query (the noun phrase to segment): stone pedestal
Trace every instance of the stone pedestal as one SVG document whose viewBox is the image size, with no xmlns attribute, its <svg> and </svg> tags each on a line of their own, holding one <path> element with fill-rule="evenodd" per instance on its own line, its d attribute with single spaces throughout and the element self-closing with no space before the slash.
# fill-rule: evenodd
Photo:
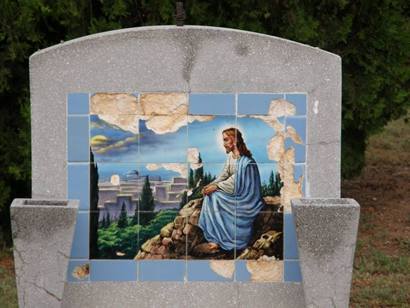
<svg viewBox="0 0 410 308">
<path fill-rule="evenodd" d="M 351 283 L 353 264 L 360 210 L 359 204 L 354 199 L 293 199 L 292 204 L 292 210 L 295 216 L 295 221 L 303 287 L 307 307 L 348 307 Z"/>
<path fill-rule="evenodd" d="M 69 258 L 73 237 L 79 203 L 78 201 L 15 199 L 11 206 L 11 214 L 12 232 L 14 247 L 14 255 L 19 307 L 60 307 L 61 303 Z"/>
</svg>

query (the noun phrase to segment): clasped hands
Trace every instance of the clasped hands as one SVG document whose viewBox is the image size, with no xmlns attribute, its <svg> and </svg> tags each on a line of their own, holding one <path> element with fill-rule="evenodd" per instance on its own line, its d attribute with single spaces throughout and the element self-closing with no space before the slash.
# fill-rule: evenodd
<svg viewBox="0 0 410 308">
<path fill-rule="evenodd" d="M 209 195 L 217 190 L 218 188 L 216 184 L 209 184 L 205 186 L 202 190 L 202 194 L 205 195 Z"/>
</svg>

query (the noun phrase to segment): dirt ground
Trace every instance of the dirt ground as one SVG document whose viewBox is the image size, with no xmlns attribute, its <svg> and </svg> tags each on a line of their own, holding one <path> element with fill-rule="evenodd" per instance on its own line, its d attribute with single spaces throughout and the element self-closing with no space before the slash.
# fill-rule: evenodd
<svg viewBox="0 0 410 308">
<path fill-rule="evenodd" d="M 361 213 L 352 287 L 351 302 L 351 307 L 410 307 L 410 122 L 400 119 L 389 124 L 381 134 L 374 136 L 370 139 L 366 156 L 366 166 L 360 177 L 342 182 L 342 196 L 356 199 L 361 206 Z"/>
<path fill-rule="evenodd" d="M 353 277 L 350 307 L 410 307 L 410 122 L 400 119 L 389 124 L 382 133 L 371 138 L 366 155 L 366 166 L 361 175 L 354 179 L 342 182 L 342 196 L 356 199 L 361 206 L 361 214 Z M 14 277 L 14 268 L 11 249 L 0 248 L 0 307 L 17 307 L 17 302 Z"/>
</svg>

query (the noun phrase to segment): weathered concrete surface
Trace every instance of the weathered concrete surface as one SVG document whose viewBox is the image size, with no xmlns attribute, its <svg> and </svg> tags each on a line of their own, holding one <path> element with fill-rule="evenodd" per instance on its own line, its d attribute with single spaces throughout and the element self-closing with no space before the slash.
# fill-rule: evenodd
<svg viewBox="0 0 410 308">
<path fill-rule="evenodd" d="M 307 307 L 348 307 L 349 301 L 353 264 L 360 210 L 359 204 L 354 199 L 293 199 L 292 204 L 292 210 L 295 216 L 295 221 L 303 286 Z"/>
<path fill-rule="evenodd" d="M 60 307 L 63 294 L 65 279 L 73 237 L 79 201 L 15 199 L 11 206 L 11 217 L 15 267 L 19 307 Z"/>
<path fill-rule="evenodd" d="M 299 283 L 256 283 L 194 282 L 185 283 L 181 282 L 94 282 L 92 283 L 66 283 L 62 307 L 108 307 L 131 307 L 146 308 L 169 307 L 191 307 L 206 308 L 211 307 L 244 308 L 251 307 L 255 308 L 270 307 L 290 307 L 295 308 L 304 307 L 303 291 Z"/>
</svg>

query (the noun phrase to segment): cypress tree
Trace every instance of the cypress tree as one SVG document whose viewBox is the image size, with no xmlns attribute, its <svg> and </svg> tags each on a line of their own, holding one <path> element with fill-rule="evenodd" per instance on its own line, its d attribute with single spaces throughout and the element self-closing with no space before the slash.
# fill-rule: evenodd
<svg viewBox="0 0 410 308">
<path fill-rule="evenodd" d="M 201 166 L 201 167 L 195 170 L 194 184 L 193 187 L 195 187 L 201 179 L 203 183 L 203 179 L 204 175 L 203 170 L 203 166 Z M 202 159 L 200 153 L 199 156 L 198 163 L 202 163 Z"/>
<path fill-rule="evenodd" d="M 108 228 L 110 226 L 111 222 L 111 220 L 109 212 L 107 212 L 106 221 L 106 227 Z"/>
<path fill-rule="evenodd" d="M 121 209 L 121 211 L 118 222 L 118 228 L 123 228 L 127 227 L 128 224 L 127 219 L 127 213 L 125 207 L 125 203 L 123 203 Z"/>
<path fill-rule="evenodd" d="M 190 168 L 188 182 L 188 186 L 189 188 L 193 188 L 195 186 L 194 179 L 194 174 L 193 169 Z"/>
<path fill-rule="evenodd" d="M 94 155 L 90 147 L 90 166 L 89 170 L 90 174 L 90 183 L 89 187 L 90 191 L 90 222 L 89 226 L 90 230 L 89 229 L 90 235 L 89 244 L 90 258 L 97 259 L 99 254 L 98 249 L 98 238 L 99 216 L 99 211 L 98 206 L 99 194 L 98 181 L 99 177 L 98 172 L 98 167 L 96 163 L 94 163 Z"/>
</svg>

